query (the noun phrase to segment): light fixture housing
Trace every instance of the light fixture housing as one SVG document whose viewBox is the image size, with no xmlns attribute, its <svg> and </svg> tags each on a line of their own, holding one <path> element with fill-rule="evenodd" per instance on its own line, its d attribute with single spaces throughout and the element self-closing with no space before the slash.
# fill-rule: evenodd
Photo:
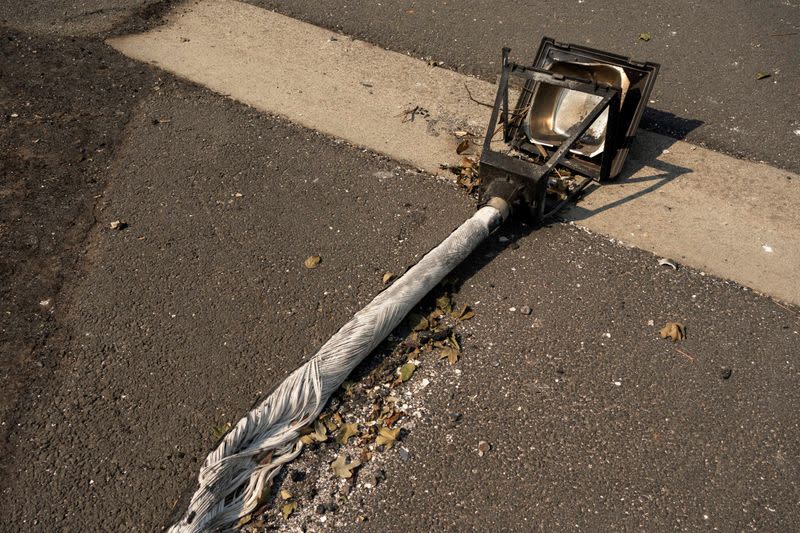
<svg viewBox="0 0 800 533">
<path fill-rule="evenodd" d="M 480 162 L 481 190 L 482 199 L 499 195 L 527 208 L 534 219 L 541 220 L 558 210 L 568 199 L 561 197 L 554 206 L 548 204 L 547 192 L 553 181 L 549 176 L 557 166 L 586 178 L 567 195 L 572 197 L 592 181 L 607 180 L 618 176 L 624 165 L 659 69 L 656 63 L 634 61 L 626 57 L 572 44 L 559 43 L 550 38 L 543 38 L 532 66 L 525 66 L 509 61 L 509 48 L 503 48 L 502 72 Z M 515 109 L 509 109 L 509 84 L 513 78 L 523 81 Z M 501 127 L 504 139 L 507 149 L 505 154 L 492 149 L 492 141 Z"/>
</svg>

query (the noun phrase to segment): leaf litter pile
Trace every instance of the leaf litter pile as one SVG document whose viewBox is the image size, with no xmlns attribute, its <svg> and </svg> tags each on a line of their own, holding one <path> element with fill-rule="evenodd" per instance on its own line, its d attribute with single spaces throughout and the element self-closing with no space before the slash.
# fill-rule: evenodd
<svg viewBox="0 0 800 533">
<path fill-rule="evenodd" d="M 430 379 L 420 377 L 420 367 L 431 377 L 456 365 L 463 353 L 457 330 L 460 323 L 476 315 L 468 305 L 457 305 L 450 296 L 458 281 L 449 277 L 409 315 L 403 324 L 366 359 L 332 397 L 318 418 L 304 429 L 302 454 L 277 477 L 269 493 L 264 495 L 262 506 L 239 522 L 241 530 L 251 532 L 270 530 L 287 531 L 320 531 L 347 526 L 344 515 L 336 512 L 348 501 L 362 498 L 365 492 L 375 490 L 386 477 L 383 467 L 389 460 L 410 461 L 411 454 L 402 441 L 426 412 L 420 403 L 420 392 L 430 384 Z M 356 521 L 366 521 L 367 517 L 358 515 Z"/>
</svg>

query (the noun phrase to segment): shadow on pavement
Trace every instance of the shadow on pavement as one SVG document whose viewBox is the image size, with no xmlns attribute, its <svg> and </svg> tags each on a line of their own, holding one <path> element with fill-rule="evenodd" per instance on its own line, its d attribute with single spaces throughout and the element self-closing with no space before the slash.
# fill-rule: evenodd
<svg viewBox="0 0 800 533">
<path fill-rule="evenodd" d="M 664 161 L 658 157 L 689 132 L 703 124 L 702 121 L 678 118 L 673 114 L 647 109 L 662 116 L 669 116 L 672 123 L 679 124 L 682 137 L 674 138 L 647 132 L 640 132 L 637 139 L 633 145 L 622 173 L 617 179 L 605 183 L 601 185 L 594 183 L 588 187 L 582 198 L 591 193 L 599 187 L 616 187 L 630 184 L 652 182 L 649 186 L 634 193 L 593 209 L 586 208 L 579 202 L 567 207 L 562 214 L 563 219 L 575 221 L 582 220 L 612 209 L 653 192 L 680 176 L 692 172 L 692 169 Z M 644 167 L 658 172 L 642 176 L 636 176 Z"/>
</svg>

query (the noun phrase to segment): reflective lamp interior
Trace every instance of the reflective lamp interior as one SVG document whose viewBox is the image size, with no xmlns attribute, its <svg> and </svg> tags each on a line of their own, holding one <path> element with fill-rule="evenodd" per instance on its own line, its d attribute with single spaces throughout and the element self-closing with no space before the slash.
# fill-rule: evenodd
<svg viewBox="0 0 800 533">
<path fill-rule="evenodd" d="M 578 125 L 603 98 L 596 95 L 543 83 L 539 85 L 533 96 L 526 126 L 526 133 L 532 143 L 548 146 L 556 146 L 570 135 L 570 130 Z M 551 64 L 548 70 L 568 77 L 586 79 L 597 83 L 612 85 L 621 88 L 621 105 L 630 84 L 629 80 L 623 68 L 607 64 L 566 62 L 557 61 Z M 603 152 L 609 109 L 605 109 L 593 123 L 571 151 L 589 157 L 593 157 Z"/>
</svg>

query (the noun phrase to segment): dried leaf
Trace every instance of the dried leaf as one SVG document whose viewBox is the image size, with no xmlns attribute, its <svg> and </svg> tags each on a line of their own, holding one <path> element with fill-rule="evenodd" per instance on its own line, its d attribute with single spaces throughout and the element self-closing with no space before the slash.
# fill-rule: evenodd
<svg viewBox="0 0 800 533">
<path fill-rule="evenodd" d="M 416 368 L 415 364 L 409 362 L 401 366 L 399 370 L 399 378 L 401 382 L 404 382 L 411 378 Z"/>
<path fill-rule="evenodd" d="M 467 131 L 459 130 L 452 133 L 457 137 L 460 138 L 464 137 L 468 135 L 468 133 Z"/>
<path fill-rule="evenodd" d="M 453 347 L 459 352 L 461 352 L 461 347 L 454 332 L 451 332 L 449 339 L 448 339 L 452 347 Z"/>
<path fill-rule="evenodd" d="M 362 464 L 367 462 L 371 460 L 373 455 L 371 451 L 367 448 L 363 448 L 359 456 L 359 460 L 360 460 Z"/>
<path fill-rule="evenodd" d="M 469 139 L 463 139 L 458 145 L 456 149 L 457 154 L 461 154 L 467 151 L 470 147 L 470 143 Z"/>
<path fill-rule="evenodd" d="M 469 305 L 463 307 L 455 318 L 462 321 L 466 321 L 469 320 L 475 316 L 475 312 L 471 308 Z"/>
<path fill-rule="evenodd" d="M 450 295 L 445 294 L 436 299 L 436 304 L 437 308 L 441 310 L 444 313 L 449 313 L 452 311 Z"/>
<path fill-rule="evenodd" d="M 284 520 L 288 519 L 290 515 L 294 512 L 297 506 L 297 502 L 290 502 L 281 506 L 281 512 Z"/>
<path fill-rule="evenodd" d="M 428 315 L 428 321 L 431 322 L 435 320 L 437 320 L 443 316 L 444 314 L 442 310 L 437 308 Z"/>
<path fill-rule="evenodd" d="M 771 74 L 767 72 L 763 71 L 760 71 L 756 73 L 756 79 L 758 80 L 765 79 L 771 77 Z"/>
<path fill-rule="evenodd" d="M 345 381 L 341 386 L 344 391 L 344 397 L 348 397 L 352 396 L 356 388 L 356 384 L 354 382 L 350 381 Z"/>
<path fill-rule="evenodd" d="M 442 349 L 439 353 L 439 358 L 442 359 L 447 358 L 448 362 L 453 365 L 458 361 L 459 357 L 459 351 L 451 347 L 447 347 Z"/>
<path fill-rule="evenodd" d="M 323 425 L 324 424 L 328 431 L 333 432 L 337 431 L 339 426 L 336 422 L 329 418 L 323 421 Z"/>
<path fill-rule="evenodd" d="M 400 411 L 395 411 L 394 413 L 384 419 L 384 424 L 389 427 L 393 427 L 394 425 L 400 417 L 404 415 L 404 412 Z"/>
<path fill-rule="evenodd" d="M 416 313 L 409 316 L 409 321 L 413 326 L 413 331 L 422 331 L 427 330 L 430 326 L 429 322 L 427 318 L 419 314 Z"/>
<path fill-rule="evenodd" d="M 369 413 L 366 418 L 369 420 L 376 420 L 380 415 L 382 411 L 382 405 L 378 402 L 374 402 L 371 407 Z"/>
<path fill-rule="evenodd" d="M 645 41 L 650 41 L 652 37 L 650 33 L 648 32 L 643 32 L 639 34 L 639 39 Z"/>
<path fill-rule="evenodd" d="M 270 450 L 259 457 L 257 455 L 257 460 L 258 464 L 263 465 L 267 465 L 271 463 L 274 454 L 274 450 Z M 269 493 L 269 488 L 264 488 L 265 492 Z"/>
<path fill-rule="evenodd" d="M 252 514 L 247 514 L 239 519 L 235 524 L 235 528 L 240 528 L 245 525 L 249 523 L 252 519 Z"/>
<path fill-rule="evenodd" d="M 418 348 L 414 348 L 413 350 L 407 353 L 407 358 L 410 362 L 410 360 L 418 359 L 420 354 L 420 349 Z"/>
<path fill-rule="evenodd" d="M 336 441 L 340 444 L 346 444 L 350 438 L 359 434 L 358 426 L 357 423 L 347 423 L 342 425 L 336 437 Z"/>
<path fill-rule="evenodd" d="M 671 338 L 673 342 L 677 342 L 678 340 L 682 340 L 686 338 L 685 329 L 683 325 L 679 323 L 675 322 L 667 322 L 665 326 L 660 330 L 660 334 L 661 338 Z"/>
<path fill-rule="evenodd" d="M 379 433 L 376 439 L 376 444 L 385 446 L 386 449 L 391 449 L 399 437 L 400 432 L 400 428 L 390 429 L 386 427 L 381 427 Z"/>
<path fill-rule="evenodd" d="M 314 430 L 300 438 L 305 445 L 311 444 L 315 442 L 323 442 L 327 441 L 327 429 L 323 423 L 317 420 L 314 425 Z"/>
<path fill-rule="evenodd" d="M 282 489 L 279 494 L 280 494 L 281 499 L 285 500 L 289 500 L 292 498 L 292 494 L 287 490 L 286 489 Z"/>
<path fill-rule="evenodd" d="M 362 463 L 357 459 L 350 462 L 347 462 L 344 454 L 340 454 L 331 464 L 331 467 L 335 475 L 343 479 L 347 479 L 352 477 L 353 470 L 354 470 Z"/>
<path fill-rule="evenodd" d="M 394 280 L 395 280 L 397 276 L 394 273 L 390 272 L 385 272 L 382 278 L 383 284 L 388 284 Z"/>
<path fill-rule="evenodd" d="M 224 424 L 219 426 L 214 426 L 212 429 L 213 436 L 217 440 L 221 438 L 232 428 L 232 425 L 229 421 Z"/>
<path fill-rule="evenodd" d="M 320 263 L 321 261 L 321 256 L 317 255 L 312 255 L 307 258 L 304 262 L 304 266 L 308 269 L 313 269 L 317 267 Z"/>
</svg>

